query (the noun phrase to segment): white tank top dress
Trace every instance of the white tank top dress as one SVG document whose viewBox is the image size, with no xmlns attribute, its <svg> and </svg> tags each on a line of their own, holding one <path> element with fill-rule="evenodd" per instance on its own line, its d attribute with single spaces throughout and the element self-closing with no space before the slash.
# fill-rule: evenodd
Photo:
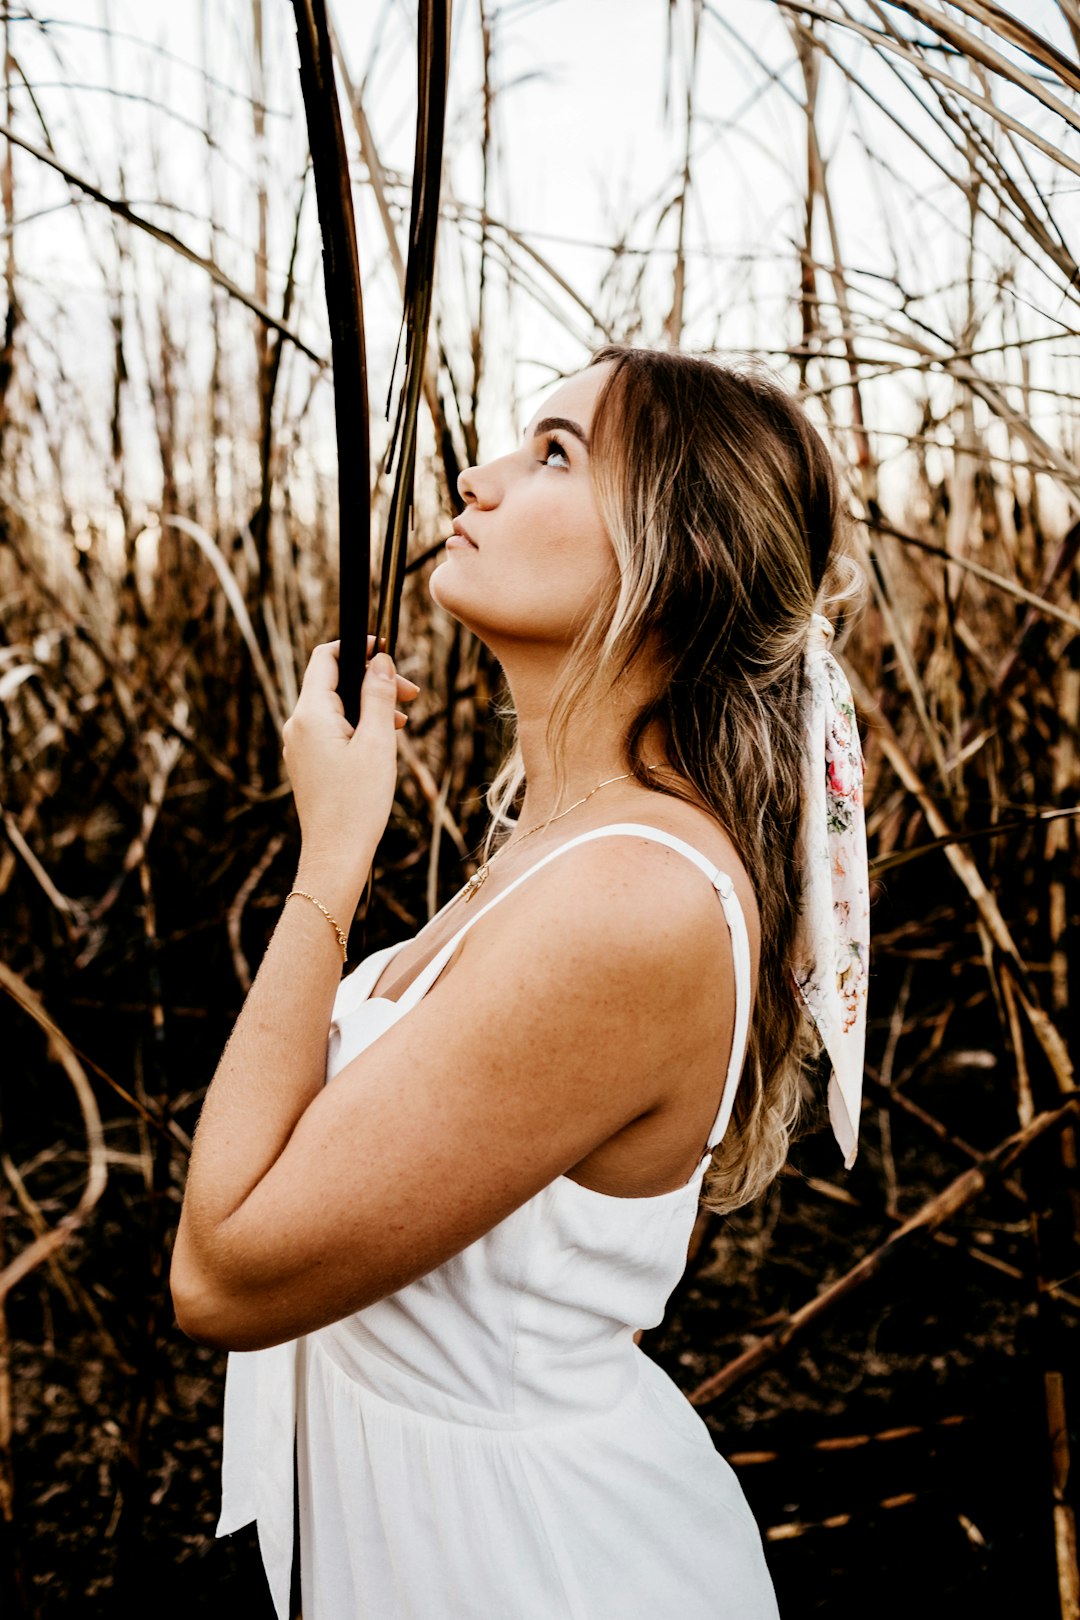
<svg viewBox="0 0 1080 1620">
<path fill-rule="evenodd" d="M 656 1327 L 683 1271 L 710 1147 L 687 1184 L 644 1198 L 602 1194 L 562 1174 L 478 1240 L 415 1282 L 345 1319 L 277 1347 L 228 1356 L 219 1537 L 254 1521 L 278 1620 L 287 1620 L 293 1547 L 294 1441 L 299 1495 L 300 1581 L 304 1620 L 778 1620 L 759 1530 L 732 1469 L 717 1451 L 707 1426 L 673 1381 L 632 1340 L 637 1329 Z M 698 865 L 719 896 L 732 939 L 736 989 L 735 1035 L 711 1145 L 726 1129 L 744 1056 L 750 1007 L 750 956 L 745 921 L 730 878 L 693 847 L 650 825 L 622 823 L 590 831 L 552 851 L 463 924 L 396 1003 L 370 994 L 399 944 L 367 957 L 339 986 L 329 1027 L 327 1082 L 416 1004 L 441 974 L 468 931 L 552 859 L 600 837 L 632 836 L 662 843 Z M 418 1163 L 416 1197 L 440 1196 Z"/>
</svg>

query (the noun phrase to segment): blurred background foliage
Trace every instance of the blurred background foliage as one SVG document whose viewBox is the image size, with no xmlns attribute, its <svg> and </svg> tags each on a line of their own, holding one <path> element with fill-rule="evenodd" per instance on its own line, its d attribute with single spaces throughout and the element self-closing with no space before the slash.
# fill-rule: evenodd
<svg viewBox="0 0 1080 1620">
<path fill-rule="evenodd" d="M 456 505 L 457 472 L 508 447 L 541 391 L 610 339 L 760 357 L 796 387 L 839 456 L 870 594 L 840 643 L 863 723 L 873 887 L 873 952 L 863 1148 L 844 1177 L 826 1133 L 807 1136 L 769 1195 L 729 1219 L 702 1216 L 665 1322 L 642 1341 L 701 1408 L 759 1515 L 784 1615 L 953 1614 L 957 1605 L 1077 1620 L 1075 1484 L 1080 1225 L 1070 992 L 1077 975 L 1079 348 L 1080 11 L 1075 0 L 952 3 L 462 0 L 455 12 L 443 205 L 398 666 L 424 686 L 402 748 L 401 789 L 351 956 L 415 930 L 467 877 L 485 822 L 481 795 L 501 753 L 499 673 L 481 647 L 430 604 L 425 576 Z M 167 1296 L 168 1253 L 197 1109 L 290 884 L 299 842 L 279 741 L 312 645 L 336 633 L 336 502 L 327 317 L 290 9 L 282 0 L 125 8 L 4 6 L 0 395 L 0 894 L 3 906 L 0 1197 L 0 1577 L 11 1614 L 114 1614 L 124 1602 L 185 1614 L 193 1602 L 261 1612 L 253 1536 L 214 1544 L 223 1359 L 180 1338 Z M 383 414 L 401 308 L 414 108 L 415 12 L 390 1 L 357 17 L 331 10 L 357 214 L 372 377 L 374 567 L 388 511 Z"/>
</svg>

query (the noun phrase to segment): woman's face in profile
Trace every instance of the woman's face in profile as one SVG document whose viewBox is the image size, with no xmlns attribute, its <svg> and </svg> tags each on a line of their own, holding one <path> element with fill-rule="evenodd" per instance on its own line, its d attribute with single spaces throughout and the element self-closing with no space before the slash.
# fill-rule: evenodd
<svg viewBox="0 0 1080 1620">
<path fill-rule="evenodd" d="M 596 365 L 567 380 L 548 397 L 528 427 L 519 449 L 461 475 L 458 488 L 466 504 L 442 560 L 430 578 L 433 600 L 497 650 L 500 643 L 527 642 L 566 646 L 616 570 L 614 556 L 596 504 L 589 467 L 589 445 L 595 402 L 611 366 Z"/>
</svg>

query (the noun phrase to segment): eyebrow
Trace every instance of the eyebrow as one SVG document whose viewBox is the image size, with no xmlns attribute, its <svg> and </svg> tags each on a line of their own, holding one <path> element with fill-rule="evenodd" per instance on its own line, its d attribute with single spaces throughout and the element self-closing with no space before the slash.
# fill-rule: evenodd
<svg viewBox="0 0 1080 1620">
<path fill-rule="evenodd" d="M 546 432 L 560 429 L 569 433 L 578 439 L 587 450 L 589 446 L 588 438 L 581 425 L 570 419 L 559 417 L 546 417 L 537 423 L 530 437 L 537 437 Z"/>
</svg>

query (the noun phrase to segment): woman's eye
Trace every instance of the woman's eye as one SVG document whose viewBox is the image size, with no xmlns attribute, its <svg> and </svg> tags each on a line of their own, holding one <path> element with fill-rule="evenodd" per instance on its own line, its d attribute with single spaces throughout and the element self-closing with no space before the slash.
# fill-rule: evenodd
<svg viewBox="0 0 1080 1620">
<path fill-rule="evenodd" d="M 569 467 L 569 459 L 566 451 L 558 440 L 552 438 L 547 440 L 544 459 L 544 464 L 548 463 L 553 454 L 561 457 L 563 466 Z"/>
</svg>

